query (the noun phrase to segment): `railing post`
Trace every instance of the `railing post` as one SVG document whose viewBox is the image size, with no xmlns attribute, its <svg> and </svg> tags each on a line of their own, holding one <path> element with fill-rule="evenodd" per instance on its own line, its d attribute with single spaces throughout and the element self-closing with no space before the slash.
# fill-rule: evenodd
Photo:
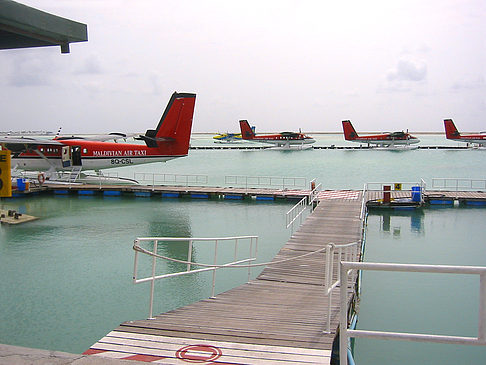
<svg viewBox="0 0 486 365">
<path fill-rule="evenodd" d="M 190 271 L 191 269 L 192 256 L 193 240 L 189 240 L 188 252 L 187 257 L 188 264 L 187 265 L 187 271 Z"/>
<path fill-rule="evenodd" d="M 215 283 L 216 277 L 215 279 L 216 273 L 216 268 L 214 268 L 213 271 L 212 292 L 212 293 L 211 297 L 214 298 L 215 296 Z M 217 263 L 217 254 L 218 244 L 218 240 L 215 240 L 215 244 L 214 261 L 214 265 L 218 264 Z"/>
<path fill-rule="evenodd" d="M 347 347 L 348 342 L 347 327 L 347 272 L 346 268 L 342 262 L 340 262 L 340 275 L 342 279 L 340 287 L 340 320 L 339 349 L 339 353 L 340 365 L 347 365 Z"/>
<path fill-rule="evenodd" d="M 155 281 L 156 261 L 156 256 L 157 252 L 158 240 L 154 240 L 154 246 L 153 251 L 154 255 L 152 258 L 152 276 L 150 294 L 149 316 L 149 319 L 154 319 L 153 314 L 153 303 L 154 291 Z"/>
<path fill-rule="evenodd" d="M 135 250 L 134 262 L 134 266 L 133 281 L 135 282 L 137 279 L 138 261 L 138 252 L 139 251 Z M 139 245 L 139 240 L 137 239 L 135 240 L 134 241 L 134 247 L 138 247 Z"/>
<path fill-rule="evenodd" d="M 479 312 L 478 333 L 478 341 L 486 341 L 486 273 L 480 273 L 479 304 Z"/>
</svg>

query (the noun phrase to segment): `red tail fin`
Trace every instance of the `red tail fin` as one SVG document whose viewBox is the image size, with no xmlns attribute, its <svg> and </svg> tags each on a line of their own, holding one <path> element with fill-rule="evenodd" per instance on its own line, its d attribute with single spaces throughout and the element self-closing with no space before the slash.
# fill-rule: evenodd
<svg viewBox="0 0 486 365">
<path fill-rule="evenodd" d="M 355 140 L 358 135 L 354 128 L 352 124 L 349 120 L 345 120 L 341 122 L 343 127 L 345 140 Z"/>
<path fill-rule="evenodd" d="M 241 133 L 243 139 L 253 139 L 255 136 L 254 130 L 251 128 L 247 120 L 239 120 Z"/>
<path fill-rule="evenodd" d="M 460 137 L 460 133 L 459 132 L 455 126 L 454 121 L 453 123 L 452 119 L 444 119 L 444 124 L 446 136 L 447 139 L 457 139 Z"/>
<path fill-rule="evenodd" d="M 160 147 L 169 148 L 171 154 L 187 154 L 191 132 L 195 103 L 196 94 L 188 93 L 178 93 L 174 92 L 155 130 L 147 130 L 145 135 L 140 137 L 146 142 L 148 147 Z"/>
</svg>

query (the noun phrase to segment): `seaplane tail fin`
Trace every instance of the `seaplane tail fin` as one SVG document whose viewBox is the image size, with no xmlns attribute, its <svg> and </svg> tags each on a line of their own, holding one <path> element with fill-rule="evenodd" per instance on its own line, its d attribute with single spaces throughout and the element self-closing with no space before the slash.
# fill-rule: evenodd
<svg viewBox="0 0 486 365">
<path fill-rule="evenodd" d="M 255 136 L 254 129 L 250 127 L 250 126 L 247 120 L 239 120 L 241 133 L 243 139 L 253 139 Z"/>
<path fill-rule="evenodd" d="M 342 122 L 345 140 L 351 140 L 349 141 L 355 140 L 358 136 L 358 135 L 353 126 L 350 120 L 345 120 L 343 121 Z"/>
<path fill-rule="evenodd" d="M 147 130 L 145 136 L 140 136 L 146 143 L 148 147 L 160 147 L 163 143 L 166 147 L 167 141 L 171 146 L 174 154 L 187 154 L 191 132 L 195 103 L 196 94 L 188 93 L 180 93 L 174 92 L 155 130 Z"/>
<path fill-rule="evenodd" d="M 447 139 L 458 139 L 460 136 L 460 134 L 455 125 L 452 119 L 444 119 L 444 124 L 446 136 Z"/>
</svg>

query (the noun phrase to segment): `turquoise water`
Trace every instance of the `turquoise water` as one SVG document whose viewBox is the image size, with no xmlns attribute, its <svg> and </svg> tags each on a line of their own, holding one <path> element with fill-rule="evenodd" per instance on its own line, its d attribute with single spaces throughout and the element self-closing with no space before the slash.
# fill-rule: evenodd
<svg viewBox="0 0 486 365">
<path fill-rule="evenodd" d="M 123 321 L 148 318 L 149 283 L 134 285 L 132 281 L 134 252 L 131 247 L 136 237 L 168 236 L 173 237 L 220 237 L 238 235 L 259 235 L 258 261 L 263 262 L 272 258 L 289 237 L 290 233 L 285 230 L 285 214 L 290 204 L 202 200 L 193 201 L 156 198 L 116 198 L 64 196 L 39 196 L 27 199 L 3 200 L 0 205 L 4 209 L 16 209 L 42 218 L 31 223 L 15 226 L 0 226 L 0 290 L 2 297 L 0 304 L 0 343 L 81 353 Z M 158 282 L 153 313 L 159 313 L 211 296 L 211 274 L 206 273 Z M 246 282 L 246 272 L 231 269 L 218 273 L 216 291 L 220 292 Z M 196 246 L 193 255 L 195 261 L 212 263 L 212 255 L 208 257 L 208 247 Z M 166 254 L 178 257 L 187 250 L 175 247 L 167 249 Z M 253 278 L 258 274 L 258 270 L 253 270 Z"/>
<path fill-rule="evenodd" d="M 363 276 L 358 328 L 361 329 L 476 337 L 478 329 L 479 277 L 467 275 L 406 273 L 384 273 L 365 271 Z M 456 208 L 441 208 L 395 213 L 383 211 L 372 212 L 368 218 L 365 261 L 378 262 L 486 266 L 486 249 L 484 237 L 484 223 L 486 219 L 486 209 Z M 355 360 L 358 365 L 385 364 L 432 364 L 449 365 L 462 363 L 473 364 L 484 364 L 486 357 L 486 348 L 482 346 L 451 345 L 365 339 L 357 339 L 355 345 Z"/>
<path fill-rule="evenodd" d="M 38 196 L 26 199 L 2 199 L 0 203 L 1 209 L 14 209 L 40 217 L 37 221 L 17 226 L 0 226 L 0 291 L 0 343 L 80 353 L 124 321 L 148 317 L 149 284 L 132 285 L 133 261 L 132 241 L 139 236 L 181 236 L 204 237 L 243 235 L 259 235 L 259 262 L 269 260 L 289 238 L 290 232 L 285 229 L 285 214 L 292 203 L 274 202 L 203 200 L 122 197 L 115 198 L 65 196 Z M 419 150 L 399 152 L 385 151 L 351 150 L 266 151 L 260 150 L 191 150 L 188 157 L 168 162 L 108 170 L 118 172 L 122 176 L 133 177 L 134 171 L 208 175 L 208 185 L 224 186 L 224 177 L 231 175 L 305 177 L 307 186 L 314 177 L 327 189 L 361 189 L 366 182 L 415 182 L 422 177 L 429 185 L 433 177 L 485 178 L 486 164 L 486 150 Z M 386 218 L 373 214 L 369 219 L 366 259 L 372 261 L 393 261 L 485 265 L 480 233 L 486 209 L 451 209 L 428 210 L 417 216 L 403 215 Z M 157 283 L 154 313 L 166 311 L 209 296 L 211 283 L 210 273 Z M 411 309 L 395 311 L 394 296 L 388 296 L 380 279 L 370 274 L 363 284 L 363 296 L 359 326 L 381 327 L 380 313 L 392 313 L 382 325 L 392 323 L 398 331 L 402 325 L 396 320 Z M 390 364 L 390 360 L 374 361 L 376 354 L 387 354 L 395 343 L 387 343 L 364 340 L 356 346 L 358 363 Z M 462 300 L 437 321 L 451 329 L 466 333 L 476 326 L 474 319 L 450 321 L 449 317 L 460 318 L 454 308 L 462 308 Z M 217 292 L 221 292 L 246 281 L 245 272 L 227 271 L 218 275 Z M 417 319 L 434 316 L 443 305 L 426 301 L 414 315 Z M 339 136 L 325 135 L 316 137 L 320 145 L 350 145 Z M 476 303 L 473 285 L 464 280 L 468 298 L 467 305 Z M 444 145 L 442 136 L 426 136 L 422 138 L 423 143 Z M 195 247 L 195 259 L 208 260 L 207 247 Z M 413 292 L 405 298 L 408 304 L 424 300 L 421 293 Z M 211 136 L 198 136 L 192 144 L 207 145 L 212 143 Z M 483 349 L 466 346 L 462 360 Z M 470 242 L 468 249 L 458 253 L 452 250 L 457 240 L 460 246 Z M 391 282 L 392 289 L 404 286 L 409 281 L 396 279 Z M 435 357 L 441 355 L 447 346 L 433 344 Z M 447 304 L 463 297 L 459 295 L 443 297 Z M 183 248 L 166 249 L 177 256 L 181 256 Z M 375 310 L 384 301 L 391 304 L 388 309 Z M 479 261 L 468 263 L 462 260 L 462 256 Z M 431 358 L 426 352 L 422 352 L 422 358 Z M 462 220 L 462 213 L 470 214 Z"/>
</svg>

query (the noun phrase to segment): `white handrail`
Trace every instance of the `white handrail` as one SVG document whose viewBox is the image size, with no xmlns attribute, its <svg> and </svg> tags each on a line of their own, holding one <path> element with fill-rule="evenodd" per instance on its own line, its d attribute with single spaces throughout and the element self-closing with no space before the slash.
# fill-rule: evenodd
<svg viewBox="0 0 486 365">
<path fill-rule="evenodd" d="M 411 191 L 413 196 L 414 187 L 420 187 L 420 200 L 423 205 L 424 201 L 424 198 L 426 187 L 425 181 L 421 178 L 419 182 L 401 182 L 397 183 L 383 182 L 370 182 L 366 183 L 363 192 L 370 191 L 386 192 L 397 191 Z M 385 186 L 394 187 L 394 190 L 385 190 L 384 188 Z"/>
<path fill-rule="evenodd" d="M 269 176 L 257 176 L 235 175 L 229 175 L 225 177 L 225 185 L 234 185 L 247 188 L 252 187 L 278 187 L 282 189 L 297 188 L 302 188 L 306 187 L 307 183 L 307 179 L 303 177 L 291 177 Z"/>
<path fill-rule="evenodd" d="M 213 270 L 211 298 L 215 296 L 215 270 L 256 260 L 258 245 L 258 236 L 236 236 L 234 237 L 210 238 L 195 238 L 153 237 L 137 238 L 134 242 L 133 250 L 135 249 L 133 283 L 137 284 L 145 282 L 151 282 L 149 309 L 149 319 L 153 319 L 153 302 L 155 281 L 161 279 L 179 276 Z M 158 255 L 158 247 L 160 242 L 188 242 L 187 260 L 180 260 Z M 205 264 L 192 262 L 192 255 L 193 243 L 198 241 L 205 242 L 215 242 L 213 264 Z M 140 242 L 153 242 L 153 249 L 151 253 L 152 259 L 152 268 L 151 275 L 144 278 L 138 278 L 138 256 L 139 252 L 148 254 L 146 250 L 141 248 Z M 186 270 L 173 273 L 169 273 L 156 275 L 156 258 L 160 258 L 175 262 L 182 262 L 186 264 Z M 234 261 L 219 265 L 217 264 L 218 242 L 234 241 Z M 248 258 L 237 260 L 238 245 L 240 241 L 245 241 L 249 242 L 249 249 Z M 251 274 L 251 266 L 245 266 L 248 270 L 248 281 L 250 280 Z M 201 266 L 201 269 L 192 269 L 193 266 Z"/>
<path fill-rule="evenodd" d="M 486 191 L 486 179 L 477 179 L 455 178 L 432 178 L 432 189 L 445 190 L 450 190 L 452 189 L 456 191 L 463 190 Z"/>
<path fill-rule="evenodd" d="M 319 199 L 319 194 L 321 190 L 322 184 L 320 183 L 312 189 L 309 195 L 309 200 L 308 204 L 310 205 L 315 201 Z"/>
<path fill-rule="evenodd" d="M 440 273 L 454 274 L 480 275 L 479 302 L 478 337 L 473 337 L 438 335 L 411 333 L 359 330 L 354 330 L 348 329 L 347 304 L 347 285 L 341 285 L 340 292 L 340 340 L 339 338 L 340 365 L 348 365 L 347 357 L 348 337 L 362 337 L 380 339 L 391 339 L 424 342 L 456 344 L 481 345 L 486 345 L 486 267 L 462 266 L 435 265 L 399 264 L 387 263 L 351 262 L 343 261 L 340 266 L 341 277 L 345 283 L 348 281 L 349 274 L 354 270 L 394 271 L 401 272 Z"/>
<path fill-rule="evenodd" d="M 300 216 L 300 223 L 302 223 L 302 215 L 305 211 L 307 207 L 307 204 L 308 196 L 304 197 L 289 210 L 286 214 L 286 226 L 287 230 Z"/>
<path fill-rule="evenodd" d="M 325 269 L 326 269 L 324 281 L 324 291 L 327 298 L 327 306 L 328 310 L 327 314 L 326 329 L 325 333 L 331 333 L 331 318 L 332 296 L 332 292 L 336 287 L 340 285 L 341 280 L 340 271 L 337 269 L 337 275 L 335 280 L 333 282 L 334 272 L 334 262 L 341 262 L 344 256 L 344 260 L 353 262 L 359 260 L 359 241 L 341 245 L 336 245 L 330 242 L 326 247 L 326 264 Z"/>
<path fill-rule="evenodd" d="M 134 180 L 146 182 L 150 182 L 153 188 L 157 185 L 172 184 L 181 184 L 185 186 L 189 186 L 190 182 L 192 184 L 204 185 L 208 183 L 208 175 L 192 174 L 175 174 L 163 173 L 141 172 L 134 172 Z"/>
</svg>

